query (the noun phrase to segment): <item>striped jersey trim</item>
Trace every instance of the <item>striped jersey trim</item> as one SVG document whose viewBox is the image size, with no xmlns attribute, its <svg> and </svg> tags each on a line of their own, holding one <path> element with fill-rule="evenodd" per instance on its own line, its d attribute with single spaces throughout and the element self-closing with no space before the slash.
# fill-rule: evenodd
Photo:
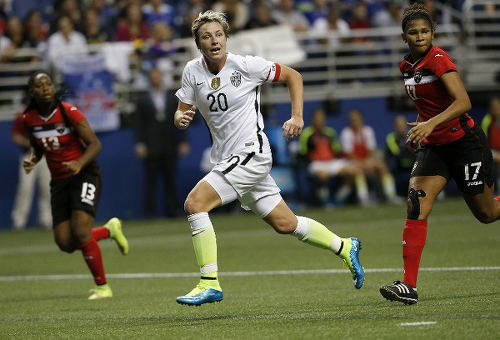
<svg viewBox="0 0 500 340">
<path fill-rule="evenodd" d="M 412 86 L 424 84 L 431 83 L 437 80 L 438 78 L 434 75 L 430 75 L 432 76 L 423 76 L 419 82 L 416 82 L 414 78 L 409 78 L 404 80 L 404 84 Z"/>
<path fill-rule="evenodd" d="M 71 134 L 71 129 L 67 127 L 60 127 L 60 128 L 53 129 L 55 128 L 49 130 L 35 131 L 32 132 L 33 136 L 38 139 L 44 138 L 55 137 L 59 137 L 65 135 Z"/>
</svg>

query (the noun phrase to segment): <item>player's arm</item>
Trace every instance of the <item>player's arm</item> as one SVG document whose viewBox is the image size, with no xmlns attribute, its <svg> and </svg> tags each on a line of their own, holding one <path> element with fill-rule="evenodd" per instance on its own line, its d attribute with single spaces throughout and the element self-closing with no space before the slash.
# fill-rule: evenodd
<svg viewBox="0 0 500 340">
<path fill-rule="evenodd" d="M 414 127 L 408 132 L 408 142 L 418 144 L 431 134 L 435 127 L 443 123 L 454 119 L 462 115 L 471 109 L 471 104 L 470 99 L 461 79 L 458 73 L 454 71 L 452 72 L 448 72 L 444 74 L 440 78 L 447 90 L 449 94 L 453 99 L 453 102 L 449 105 L 447 109 L 427 121 L 419 123 L 419 122 L 408 124 Z"/>
<path fill-rule="evenodd" d="M 26 173 L 27 174 L 28 174 L 32 171 L 43 156 L 43 150 L 39 147 L 33 142 L 32 144 L 31 142 L 30 154 L 27 158 L 23 160 L 23 167 Z"/>
<path fill-rule="evenodd" d="M 14 143 L 24 149 L 28 149 L 30 146 L 30 141 L 28 137 L 27 137 L 23 134 L 17 132 L 13 132 L 11 138 Z"/>
<path fill-rule="evenodd" d="M 83 155 L 77 160 L 73 161 L 63 162 L 63 164 L 67 166 L 67 170 L 75 175 L 77 174 L 85 167 L 95 159 L 102 149 L 102 145 L 92 129 L 88 123 L 86 119 L 82 119 L 75 127 L 76 131 L 86 144 L 86 149 Z"/>
<path fill-rule="evenodd" d="M 278 82 L 286 83 L 289 90 L 291 101 L 292 110 L 290 119 L 286 121 L 283 125 L 284 137 L 290 140 L 291 138 L 299 136 L 302 132 L 304 124 L 303 117 L 303 102 L 304 98 L 303 81 L 301 74 L 292 68 L 285 65 L 281 65 L 281 71 L 278 80 Z"/>
<path fill-rule="evenodd" d="M 174 115 L 174 124 L 177 128 L 182 130 L 187 128 L 190 124 L 192 121 L 195 114 L 196 107 L 193 105 L 187 104 L 179 100 L 177 109 Z"/>
</svg>

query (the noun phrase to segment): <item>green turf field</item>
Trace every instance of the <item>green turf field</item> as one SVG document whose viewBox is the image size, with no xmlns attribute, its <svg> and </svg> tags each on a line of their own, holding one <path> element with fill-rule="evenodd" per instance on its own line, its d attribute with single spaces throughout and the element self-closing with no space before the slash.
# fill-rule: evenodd
<svg viewBox="0 0 500 340">
<path fill-rule="evenodd" d="M 405 215 L 405 206 L 387 206 L 304 211 L 299 213 L 323 222 L 341 236 L 357 235 L 362 241 L 361 261 L 367 271 L 365 285 L 360 291 L 354 289 L 350 277 L 334 254 L 302 243 L 293 237 L 276 234 L 255 216 L 250 214 L 214 215 L 212 219 L 218 237 L 220 278 L 225 297 L 223 303 L 192 307 L 177 305 L 174 298 L 188 292 L 197 281 L 197 271 L 188 224 L 184 219 L 149 221 L 126 221 L 123 226 L 131 245 L 130 256 L 123 257 L 110 240 L 100 241 L 109 283 L 115 295 L 112 299 L 93 301 L 86 300 L 93 283 L 79 252 L 71 255 L 58 251 L 48 231 L 32 229 L 19 233 L 0 231 L 0 338 L 173 338 L 244 338 L 419 339 L 491 339 L 500 339 L 500 221 L 490 225 L 482 225 L 474 219 L 462 201 L 449 200 L 437 203 L 429 222 L 428 238 L 421 265 L 424 270 L 419 277 L 419 303 L 411 306 L 386 301 L 379 295 L 378 287 L 402 276 L 401 236 Z"/>
</svg>

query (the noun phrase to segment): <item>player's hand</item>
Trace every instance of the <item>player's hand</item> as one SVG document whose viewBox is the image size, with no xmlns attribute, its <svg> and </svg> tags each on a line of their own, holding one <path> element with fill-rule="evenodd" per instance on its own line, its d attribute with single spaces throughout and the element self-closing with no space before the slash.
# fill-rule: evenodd
<svg viewBox="0 0 500 340">
<path fill-rule="evenodd" d="M 136 156 L 140 159 L 144 159 L 146 158 L 148 154 L 148 150 L 147 146 L 143 143 L 137 143 L 135 146 L 135 152 Z"/>
<path fill-rule="evenodd" d="M 406 148 L 411 152 L 414 154 L 417 152 L 419 148 L 419 144 L 417 144 L 410 142 L 406 141 Z"/>
<path fill-rule="evenodd" d="M 303 118 L 299 118 L 293 117 L 283 123 L 283 137 L 288 139 L 286 140 L 291 140 L 292 138 L 300 136 L 301 135 L 304 124 Z"/>
<path fill-rule="evenodd" d="M 76 175 L 81 171 L 82 167 L 81 163 L 78 161 L 70 161 L 66 162 L 62 162 L 62 164 L 66 166 L 66 171 L 70 172 L 74 175 Z"/>
<path fill-rule="evenodd" d="M 25 171 L 26 174 L 28 174 L 33 170 L 36 165 L 36 163 L 33 156 L 30 156 L 30 157 L 23 160 L 23 167 Z"/>
<path fill-rule="evenodd" d="M 413 127 L 407 132 L 407 144 L 414 145 L 418 146 L 422 142 L 431 134 L 435 127 L 432 120 L 421 122 L 410 122 L 406 124 Z"/>
<path fill-rule="evenodd" d="M 190 151 L 190 144 L 187 142 L 180 142 L 178 146 L 178 155 L 181 155 L 179 156 L 184 157 L 188 155 Z"/>
<path fill-rule="evenodd" d="M 185 129 L 189 126 L 193 119 L 195 114 L 196 108 L 193 104 L 189 110 L 184 111 L 181 115 L 179 121 L 178 119 L 177 127 L 180 129 Z"/>
</svg>

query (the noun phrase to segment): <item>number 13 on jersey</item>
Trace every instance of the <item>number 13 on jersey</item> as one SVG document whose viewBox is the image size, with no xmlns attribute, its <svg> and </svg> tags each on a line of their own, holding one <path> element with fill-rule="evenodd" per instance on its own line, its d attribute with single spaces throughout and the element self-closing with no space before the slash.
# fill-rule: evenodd
<svg viewBox="0 0 500 340">
<path fill-rule="evenodd" d="M 413 85 L 405 85 L 405 90 L 409 97 L 414 101 L 415 101 L 419 99 L 416 94 L 416 87 Z"/>
</svg>

